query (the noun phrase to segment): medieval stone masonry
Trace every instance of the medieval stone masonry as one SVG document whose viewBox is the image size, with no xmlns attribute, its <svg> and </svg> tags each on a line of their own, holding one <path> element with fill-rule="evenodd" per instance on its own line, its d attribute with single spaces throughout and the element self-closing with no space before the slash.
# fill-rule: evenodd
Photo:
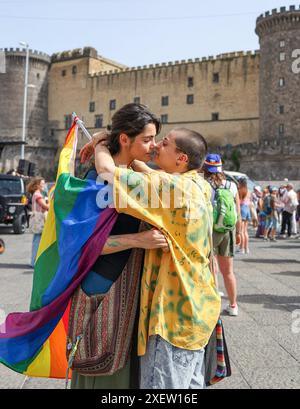
<svg viewBox="0 0 300 409">
<path fill-rule="evenodd" d="M 175 127 L 182 126 L 194 129 L 205 136 L 212 150 L 219 150 L 227 159 L 227 166 L 235 165 L 257 179 L 288 177 L 292 179 L 299 178 L 300 150 L 300 8 L 292 7 L 275 9 L 258 17 L 256 27 L 260 42 L 260 50 L 254 51 L 226 53 L 216 56 L 161 63 L 147 66 L 128 67 L 100 56 L 94 48 L 89 47 L 54 54 L 50 57 L 35 51 L 30 51 L 29 83 L 35 86 L 28 90 L 28 115 L 25 157 L 38 165 L 41 174 L 49 178 L 54 176 L 57 157 L 71 122 L 71 114 L 75 111 L 92 133 L 109 125 L 114 112 L 128 102 L 138 102 L 148 105 L 162 120 L 163 128 L 160 136 Z M 2 172 L 16 166 L 20 149 L 23 101 L 25 52 L 18 49 L 0 49 L 0 153 Z M 86 141 L 82 137 L 79 147 Z M 234 161 L 229 160 L 234 156 L 239 159 Z"/>
</svg>

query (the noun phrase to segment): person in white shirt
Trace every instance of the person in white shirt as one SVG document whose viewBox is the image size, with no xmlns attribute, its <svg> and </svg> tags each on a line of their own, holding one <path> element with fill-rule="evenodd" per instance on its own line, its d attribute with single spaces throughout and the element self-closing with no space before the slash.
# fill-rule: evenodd
<svg viewBox="0 0 300 409">
<path fill-rule="evenodd" d="M 293 185 L 289 182 L 286 187 L 286 192 L 283 197 L 282 200 L 284 204 L 283 212 L 282 214 L 282 218 L 281 235 L 285 236 L 286 228 L 287 228 L 288 237 L 291 237 L 292 233 L 293 222 L 293 218 L 297 208 L 298 202 L 297 195 L 293 188 Z"/>
</svg>

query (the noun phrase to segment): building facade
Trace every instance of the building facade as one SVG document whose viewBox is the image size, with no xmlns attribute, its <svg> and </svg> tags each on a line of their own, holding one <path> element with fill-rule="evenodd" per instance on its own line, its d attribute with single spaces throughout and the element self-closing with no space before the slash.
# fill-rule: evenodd
<svg viewBox="0 0 300 409">
<path fill-rule="evenodd" d="M 38 161 L 41 174 L 49 175 L 54 172 L 54 165 L 72 119 L 71 114 L 75 111 L 92 133 L 110 125 L 113 113 L 127 102 L 139 102 L 147 105 L 161 118 L 163 125 L 161 135 L 176 127 L 189 127 L 204 134 L 212 150 L 218 149 L 228 157 L 229 166 L 231 157 L 238 154 L 240 169 L 258 179 L 279 178 L 284 168 L 284 177 L 297 178 L 300 161 L 300 120 L 298 116 L 300 101 L 300 49 L 300 8 L 291 7 L 267 12 L 257 18 L 256 31 L 260 41 L 260 51 L 225 53 L 216 57 L 200 58 L 130 68 L 98 55 L 97 51 L 90 47 L 55 54 L 50 57 L 36 53 L 31 53 L 30 81 L 37 87 L 34 91 L 28 90 L 32 97 L 29 103 L 28 136 L 25 150 L 27 159 Z M 7 138 L 21 140 L 22 104 L 25 54 L 18 50 L 2 50 L 2 66 L 0 52 L 0 147 Z M 8 170 L 5 161 L 20 147 L 11 146 L 1 149 L 2 170 Z M 281 165 L 286 155 L 290 159 L 286 165 Z M 79 147 L 86 141 L 81 138 Z M 3 60 L 6 68 L 2 74 Z M 4 101 L 11 101 L 5 107 Z"/>
<path fill-rule="evenodd" d="M 259 124 L 258 117 L 259 63 L 259 52 L 222 54 L 216 58 L 211 57 L 194 60 L 172 62 L 141 67 L 127 68 L 96 72 L 90 71 L 90 57 L 84 55 L 76 60 L 71 60 L 65 55 L 53 57 L 49 77 L 49 124 L 53 123 L 53 128 L 59 135 L 61 142 L 70 121 L 68 119 L 74 110 L 83 119 L 87 127 L 93 132 L 100 127 L 105 127 L 111 123 L 111 118 L 115 111 L 128 102 L 138 102 L 148 105 L 163 121 L 163 133 L 174 127 L 183 126 L 190 127 L 203 133 L 207 139 L 217 145 L 242 143 L 244 141 L 257 141 Z M 72 75 L 72 69 L 77 73 Z"/>
</svg>

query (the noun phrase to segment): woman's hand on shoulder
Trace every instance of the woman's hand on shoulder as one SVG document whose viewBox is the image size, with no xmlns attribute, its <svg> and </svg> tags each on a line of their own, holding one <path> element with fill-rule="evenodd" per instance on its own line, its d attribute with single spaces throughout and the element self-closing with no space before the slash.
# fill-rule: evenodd
<svg viewBox="0 0 300 409">
<path fill-rule="evenodd" d="M 83 146 L 79 153 L 80 157 L 80 161 L 82 164 L 88 162 L 94 155 L 94 150 L 96 145 L 100 143 L 102 144 L 103 143 L 107 144 L 108 135 L 108 131 L 103 131 L 93 134 L 92 140 Z"/>
</svg>

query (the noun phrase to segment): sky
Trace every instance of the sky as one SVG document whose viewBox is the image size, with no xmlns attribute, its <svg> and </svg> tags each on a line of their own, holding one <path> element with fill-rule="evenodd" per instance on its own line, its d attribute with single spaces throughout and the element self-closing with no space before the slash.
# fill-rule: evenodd
<svg viewBox="0 0 300 409">
<path fill-rule="evenodd" d="M 44 52 L 50 55 L 55 52 L 90 46 L 97 49 L 98 54 L 131 67 L 142 65 L 209 56 L 227 52 L 259 49 L 258 38 L 255 33 L 256 18 L 263 12 L 291 4 L 273 0 L 253 0 L 249 1 L 233 0 L 77 0 L 0 0 L 0 48 L 20 47 L 19 41 L 27 42 L 32 49 Z"/>
</svg>

